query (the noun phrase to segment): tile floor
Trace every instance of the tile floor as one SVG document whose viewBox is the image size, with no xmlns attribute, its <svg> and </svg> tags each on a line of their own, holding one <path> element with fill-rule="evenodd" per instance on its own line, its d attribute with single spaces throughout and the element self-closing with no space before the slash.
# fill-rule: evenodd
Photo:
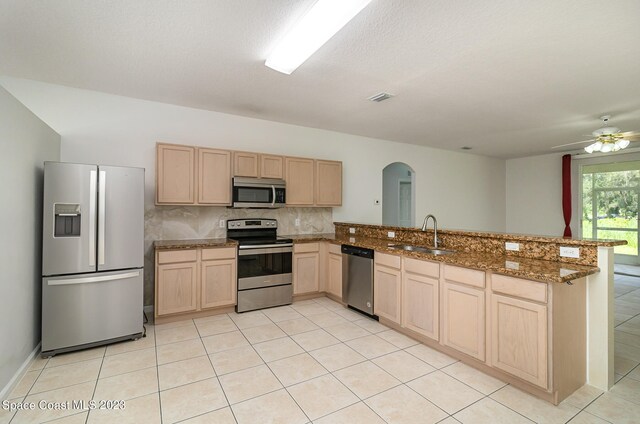
<svg viewBox="0 0 640 424">
<path fill-rule="evenodd" d="M 607 394 L 586 385 L 557 407 L 539 400 L 362 316 L 346 309 L 326 298 L 298 302 L 289 306 L 242 314 L 231 314 L 148 327 L 147 338 L 55 357 L 49 360 L 37 359 L 10 396 L 13 401 L 46 401 L 126 399 L 126 409 L 117 411 L 99 410 L 88 411 L 68 410 L 0 412 L 0 423 L 54 422 L 59 423 L 277 423 L 367 424 L 374 423 L 607 423 L 640 423 L 640 278 L 616 276 L 616 386 Z"/>
</svg>

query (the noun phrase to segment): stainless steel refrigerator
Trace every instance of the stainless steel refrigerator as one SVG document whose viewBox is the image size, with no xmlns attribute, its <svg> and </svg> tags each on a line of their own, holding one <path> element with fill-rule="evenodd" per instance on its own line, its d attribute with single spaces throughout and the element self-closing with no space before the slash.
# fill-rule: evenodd
<svg viewBox="0 0 640 424">
<path fill-rule="evenodd" d="M 45 162 L 44 171 L 42 316 L 42 357 L 123 340 L 140 338 L 143 332 L 144 195 L 144 169 L 137 168 L 51 162 Z"/>
</svg>

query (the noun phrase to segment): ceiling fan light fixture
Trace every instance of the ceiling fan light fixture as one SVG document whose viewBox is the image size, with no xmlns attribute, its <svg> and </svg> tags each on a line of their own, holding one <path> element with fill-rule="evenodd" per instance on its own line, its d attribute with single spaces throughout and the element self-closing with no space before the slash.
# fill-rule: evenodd
<svg viewBox="0 0 640 424">
<path fill-rule="evenodd" d="M 281 73 L 290 74 L 303 63 L 363 9 L 369 4 L 372 0 L 318 0 L 311 8 L 291 29 L 279 42 L 265 61 L 265 65 Z"/>
<path fill-rule="evenodd" d="M 585 151 L 590 154 L 594 152 L 594 145 L 592 144 L 584 148 Z"/>
<path fill-rule="evenodd" d="M 596 141 L 592 146 L 594 151 L 601 151 L 602 147 L 603 147 L 603 143 L 600 141 Z"/>
<path fill-rule="evenodd" d="M 609 143 L 604 143 L 600 149 L 601 152 L 606 153 L 613 151 L 614 145 Z"/>
<path fill-rule="evenodd" d="M 619 143 L 620 149 L 624 149 L 629 146 L 630 142 L 630 140 L 625 139 L 621 139 L 617 141 L 618 145 Z"/>
</svg>

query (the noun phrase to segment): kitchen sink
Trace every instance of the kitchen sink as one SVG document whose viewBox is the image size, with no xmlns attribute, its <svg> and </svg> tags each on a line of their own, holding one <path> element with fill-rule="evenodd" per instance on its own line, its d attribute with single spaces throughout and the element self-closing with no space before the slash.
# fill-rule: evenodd
<svg viewBox="0 0 640 424">
<path fill-rule="evenodd" d="M 418 246 L 403 244 L 394 244 L 390 243 L 387 248 L 393 249 L 409 251 L 413 251 L 423 253 L 438 255 L 443 255 L 455 253 L 455 252 L 451 250 L 439 249 L 434 249 Z"/>
</svg>

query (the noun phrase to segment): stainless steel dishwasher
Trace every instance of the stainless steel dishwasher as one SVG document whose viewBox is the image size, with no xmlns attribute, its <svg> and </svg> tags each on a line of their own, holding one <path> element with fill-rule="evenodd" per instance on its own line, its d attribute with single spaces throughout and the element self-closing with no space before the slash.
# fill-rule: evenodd
<svg viewBox="0 0 640 424">
<path fill-rule="evenodd" d="M 343 301 L 346 301 L 347 305 L 371 316 L 373 316 L 374 311 L 373 306 L 374 300 L 373 289 L 373 266 L 374 250 L 347 245 L 342 245 L 341 250 L 343 257 L 343 284 L 342 288 L 343 292 Z"/>
</svg>

